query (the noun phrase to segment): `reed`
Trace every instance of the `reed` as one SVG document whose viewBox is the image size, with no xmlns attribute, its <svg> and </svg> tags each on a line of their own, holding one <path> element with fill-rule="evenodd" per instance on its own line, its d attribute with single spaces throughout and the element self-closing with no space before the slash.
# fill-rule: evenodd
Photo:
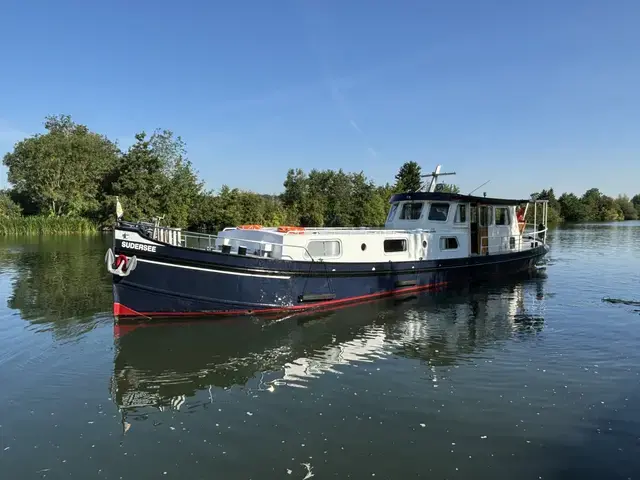
<svg viewBox="0 0 640 480">
<path fill-rule="evenodd" d="M 24 216 L 26 217 L 10 217 L 0 218 L 0 236 L 21 235 L 64 234 L 84 234 L 97 232 L 97 228 L 95 224 L 85 218 L 71 217 Z"/>
</svg>

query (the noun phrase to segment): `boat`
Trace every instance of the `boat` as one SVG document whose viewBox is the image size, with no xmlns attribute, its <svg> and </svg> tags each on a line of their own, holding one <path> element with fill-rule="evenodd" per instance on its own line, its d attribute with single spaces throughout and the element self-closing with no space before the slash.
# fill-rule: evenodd
<svg viewBox="0 0 640 480">
<path fill-rule="evenodd" d="M 430 175 L 431 180 L 425 191 L 392 194 L 384 228 L 306 228 L 299 226 L 281 226 L 241 225 L 225 228 L 215 235 L 162 226 L 159 220 L 130 222 L 122 220 L 122 210 L 118 203 L 118 214 L 114 228 L 113 247 L 107 250 L 105 261 L 113 283 L 113 311 L 116 321 L 212 316 L 281 314 L 337 307 L 387 296 L 412 294 L 416 292 L 511 275 L 534 269 L 549 250 L 547 242 L 548 201 L 544 199 L 508 199 L 447 192 L 437 178 L 444 174 L 439 164 Z"/>
</svg>

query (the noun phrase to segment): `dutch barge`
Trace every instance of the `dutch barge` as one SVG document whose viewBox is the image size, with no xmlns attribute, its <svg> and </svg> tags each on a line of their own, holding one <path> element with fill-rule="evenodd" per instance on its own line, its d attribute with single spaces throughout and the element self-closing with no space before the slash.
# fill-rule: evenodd
<svg viewBox="0 0 640 480">
<path fill-rule="evenodd" d="M 120 212 L 114 228 L 113 248 L 107 251 L 105 261 L 113 279 L 113 313 L 117 320 L 226 315 L 261 315 L 329 308 L 390 295 L 403 294 L 520 273 L 534 268 L 547 252 L 547 201 L 533 198 L 520 200 L 467 195 L 444 192 L 436 181 L 441 174 L 439 165 L 432 174 L 426 191 L 394 194 L 390 200 L 390 207 L 384 228 L 323 228 L 240 226 L 227 228 L 215 235 L 181 230 L 154 223 L 122 221 Z"/>
</svg>

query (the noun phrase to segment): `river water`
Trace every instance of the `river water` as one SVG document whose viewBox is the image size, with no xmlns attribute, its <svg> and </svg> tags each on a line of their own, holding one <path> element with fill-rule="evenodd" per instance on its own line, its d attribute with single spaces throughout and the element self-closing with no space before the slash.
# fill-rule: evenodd
<svg viewBox="0 0 640 480">
<path fill-rule="evenodd" d="M 640 478 L 640 303 L 640 261 L 640 222 L 570 226 L 552 232 L 546 266 L 535 275 L 464 290 L 421 294 L 417 297 L 379 301 L 321 314 L 270 321 L 249 318 L 132 328 L 113 327 L 110 282 L 102 262 L 110 237 L 0 239 L 0 447 L 0 479 L 58 478 L 97 479 L 323 479 L 327 478 L 532 479 L 621 479 Z"/>
</svg>

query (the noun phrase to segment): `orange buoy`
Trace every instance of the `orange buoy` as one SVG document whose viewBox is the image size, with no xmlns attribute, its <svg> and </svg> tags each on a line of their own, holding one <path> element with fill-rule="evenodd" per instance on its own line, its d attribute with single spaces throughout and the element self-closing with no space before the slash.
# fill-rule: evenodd
<svg viewBox="0 0 640 480">
<path fill-rule="evenodd" d="M 290 226 L 279 226 L 277 230 L 278 232 L 285 233 L 304 233 L 305 230 L 304 227 Z"/>
<path fill-rule="evenodd" d="M 249 230 L 259 230 L 263 228 L 262 225 L 256 224 L 249 224 L 247 225 L 241 225 L 237 227 L 238 229 Z"/>
</svg>

